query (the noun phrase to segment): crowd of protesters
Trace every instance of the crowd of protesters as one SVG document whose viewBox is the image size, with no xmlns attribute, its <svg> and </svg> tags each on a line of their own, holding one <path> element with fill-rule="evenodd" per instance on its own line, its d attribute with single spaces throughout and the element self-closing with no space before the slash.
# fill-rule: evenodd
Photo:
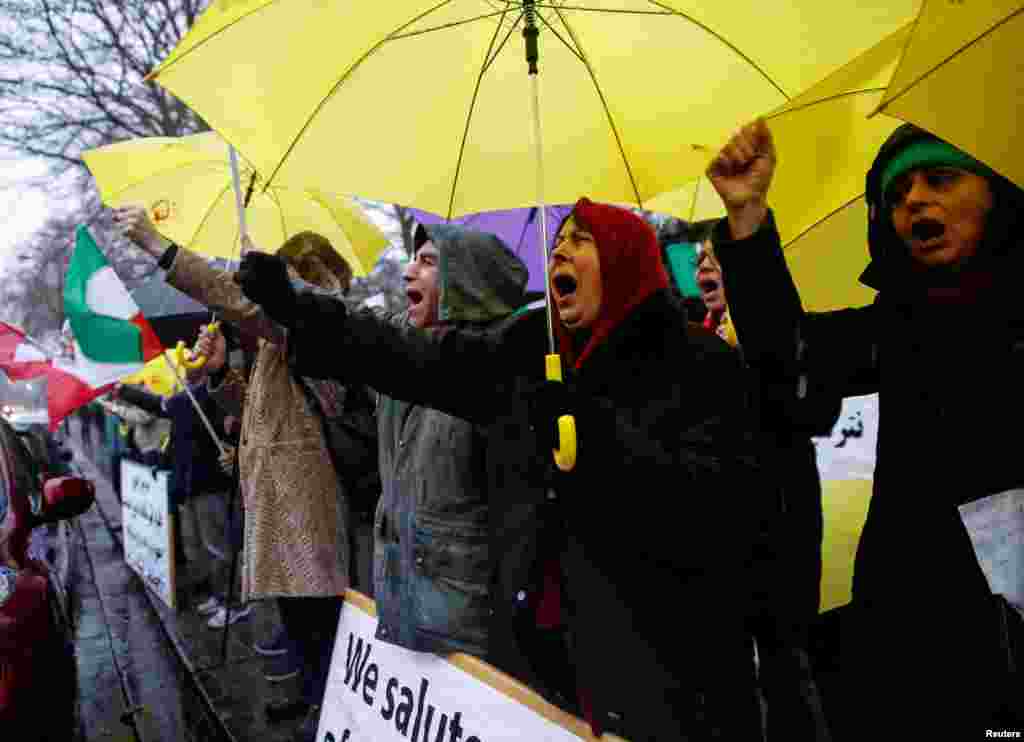
<svg viewBox="0 0 1024 742">
<path fill-rule="evenodd" d="M 823 313 L 806 313 L 788 270 L 769 203 L 776 156 L 769 127 L 759 120 L 738 131 L 707 169 L 728 214 L 723 220 L 656 231 L 632 211 L 581 198 L 555 233 L 548 257 L 551 326 L 543 308 L 526 304 L 527 266 L 496 236 L 450 225 L 416 226 L 414 255 L 404 274 L 409 307 L 398 315 L 353 306 L 346 299 L 352 269 L 321 235 L 301 232 L 269 255 L 250 243 L 237 274 L 225 273 L 159 235 L 142 206 L 115 210 L 123 231 L 164 267 L 168 283 L 209 307 L 230 330 L 205 330 L 196 348 L 207 364 L 189 374 L 190 391 L 161 401 L 125 386 L 111 403 L 142 457 L 157 421 L 171 419 L 176 504 L 209 481 L 242 494 L 232 526 L 242 554 L 240 618 L 253 600 L 276 600 L 284 631 L 256 648 L 302 673 L 302 698 L 266 708 L 271 720 L 306 715 L 296 739 L 314 740 L 344 590 L 352 586 L 376 599 L 379 639 L 417 652 L 476 654 L 587 721 L 597 737 L 607 731 L 630 740 L 853 740 L 938 733 L 964 739 L 1023 724 L 1016 651 L 1023 634 L 1017 612 L 989 589 L 958 513 L 959 504 L 1023 485 L 1011 428 L 1023 411 L 1024 317 L 1010 283 L 1020 274 L 1018 243 L 1024 193 L 966 153 L 908 124 L 886 141 L 867 176 L 869 266 L 860 280 L 879 292 L 870 306 Z M 823 520 L 821 483 L 811 437 L 830 433 L 845 396 L 879 393 L 881 414 L 874 492 L 856 559 L 853 597 L 842 636 L 842 700 L 820 694 L 809 642 L 820 604 Z M 206 411 L 229 446 L 215 472 L 182 461 L 218 458 L 194 420 L 193 400 Z M 568 414 L 575 419 L 578 452 L 572 465 L 556 464 L 554 452 L 568 448 L 555 421 Z M 562 364 L 564 381 L 545 378 L 549 331 Z M 202 607 L 223 625 L 228 591 L 215 591 Z M 921 433 L 940 424 L 950 434 L 941 440 Z"/>
</svg>

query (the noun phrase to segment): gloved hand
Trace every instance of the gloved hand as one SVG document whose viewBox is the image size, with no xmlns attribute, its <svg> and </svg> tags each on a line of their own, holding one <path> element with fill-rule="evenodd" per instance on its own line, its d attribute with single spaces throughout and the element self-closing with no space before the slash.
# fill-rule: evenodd
<svg viewBox="0 0 1024 742">
<path fill-rule="evenodd" d="M 558 448 L 559 442 L 557 419 L 563 415 L 576 415 L 581 405 L 581 396 L 575 389 L 573 384 L 547 380 L 526 391 L 525 396 L 531 426 L 537 433 L 542 446 L 545 450 Z"/>
<path fill-rule="evenodd" d="M 242 259 L 239 269 L 234 279 L 248 299 L 261 306 L 268 316 L 276 322 L 286 327 L 293 328 L 296 318 L 297 295 L 288 274 L 286 262 L 280 257 L 258 252 L 247 252 Z"/>
</svg>

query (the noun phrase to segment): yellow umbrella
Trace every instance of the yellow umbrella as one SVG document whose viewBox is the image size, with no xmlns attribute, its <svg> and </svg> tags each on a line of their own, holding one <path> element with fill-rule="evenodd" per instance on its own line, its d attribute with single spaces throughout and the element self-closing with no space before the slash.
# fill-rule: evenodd
<svg viewBox="0 0 1024 742">
<path fill-rule="evenodd" d="M 202 32 L 191 33 L 151 77 L 195 109 L 274 182 L 277 178 L 321 184 L 452 216 L 491 209 L 572 202 L 582 193 L 601 200 L 638 204 L 699 173 L 707 160 L 702 146 L 758 112 L 787 103 L 791 95 L 911 20 L 917 0 L 854 0 L 824 4 L 811 0 L 772 7 L 770 29 L 751 21 L 763 15 L 763 4 L 750 0 L 693 4 L 684 0 L 586 0 L 582 3 L 474 0 L 395 0 L 374 4 L 338 4 L 305 1 L 228 0 L 214 3 L 204 16 Z M 575 456 L 571 419 L 560 420 L 559 467 L 570 469 Z M 562 380 L 549 307 L 547 377 Z M 700 71 L 669 93 L 662 80 L 691 69 Z M 388 111 L 389 97 L 402 90 L 402 109 Z M 538 220 L 542 248 L 547 245 L 546 220 Z M 544 106 L 540 104 L 539 70 L 543 70 Z"/>
<path fill-rule="evenodd" d="M 777 107 L 913 19 L 920 0 L 813 0 L 765 5 L 757 0 L 726 0 L 698 3 L 685 0 L 598 0 L 495 3 L 491 0 L 391 0 L 381 3 L 326 3 L 309 0 L 224 0 L 213 2 L 198 24 L 151 77 L 199 113 L 271 180 L 308 184 L 416 206 L 447 216 L 537 204 L 538 177 L 530 133 L 531 86 L 520 36 L 532 11 L 538 32 L 544 172 L 540 183 L 545 202 L 571 202 L 584 193 L 599 200 L 639 204 L 700 174 L 708 159 L 706 147 L 754 116 Z"/>
<path fill-rule="evenodd" d="M 98 185 L 102 199 L 109 207 L 141 202 L 147 205 L 158 230 L 169 239 L 209 256 L 239 258 L 239 218 L 232 183 L 227 144 L 213 131 L 179 138 L 154 137 L 131 140 L 86 151 L 83 156 Z M 243 164 L 240 174 L 243 189 L 252 190 L 245 214 L 249 234 L 260 248 L 273 251 L 294 234 L 307 229 L 323 234 L 351 265 L 355 275 L 367 275 L 388 243 L 387 238 L 360 213 L 360 207 L 349 198 L 319 190 L 287 186 L 283 182 L 263 191 L 257 173 Z"/>
<path fill-rule="evenodd" d="M 1017 137 L 1017 125 L 1024 117 L 1024 4 L 1021 0 L 985 0 L 981 2 L 955 2 L 948 0 L 925 0 L 902 60 L 878 109 L 934 133 L 973 155 L 1020 186 L 1024 188 L 1024 156 Z"/>
<path fill-rule="evenodd" d="M 766 117 L 775 139 L 779 161 L 769 198 L 775 214 L 787 259 L 806 309 L 817 311 L 867 304 L 875 293 L 857 281 L 868 261 L 866 207 L 863 200 L 865 175 L 880 147 L 900 122 L 885 116 L 868 117 L 877 106 L 896 67 L 912 26 L 908 24 Z M 690 221 L 724 216 L 723 206 L 712 185 L 703 177 L 680 189 L 655 197 L 646 204 L 648 209 L 673 214 Z"/>
</svg>

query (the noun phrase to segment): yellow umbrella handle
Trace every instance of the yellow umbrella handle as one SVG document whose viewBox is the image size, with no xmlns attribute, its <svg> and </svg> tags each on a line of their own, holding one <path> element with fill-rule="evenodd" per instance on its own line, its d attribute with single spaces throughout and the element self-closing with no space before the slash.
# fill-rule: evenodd
<svg viewBox="0 0 1024 742">
<path fill-rule="evenodd" d="M 184 341 L 179 341 L 175 349 L 175 353 L 177 364 L 181 367 L 191 370 L 198 369 L 205 365 L 207 360 L 205 356 L 200 356 L 193 358 L 191 352 L 186 350 Z"/>
<path fill-rule="evenodd" d="M 192 370 L 200 369 L 205 365 L 208 359 L 204 356 L 200 356 L 193 358 L 191 354 L 185 350 L 184 341 L 179 341 L 175 350 L 177 361 L 179 366 Z M 219 321 L 214 321 L 202 329 L 203 332 L 215 332 L 219 327 Z"/>
<path fill-rule="evenodd" d="M 574 417 L 570 415 L 563 415 L 558 418 L 559 446 L 553 452 L 555 463 L 561 471 L 571 471 L 575 466 L 577 458 L 577 439 L 575 421 Z M 546 355 L 545 360 L 547 380 L 561 382 L 563 381 L 560 355 L 556 353 Z"/>
</svg>

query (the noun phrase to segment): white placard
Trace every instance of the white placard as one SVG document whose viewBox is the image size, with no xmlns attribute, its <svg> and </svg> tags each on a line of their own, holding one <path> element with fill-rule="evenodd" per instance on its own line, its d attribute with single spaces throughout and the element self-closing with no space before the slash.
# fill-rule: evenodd
<svg viewBox="0 0 1024 742">
<path fill-rule="evenodd" d="M 175 608 L 175 582 L 172 530 L 168 493 L 168 471 L 158 471 L 155 477 L 152 469 L 122 458 L 121 466 L 122 527 L 125 561 L 168 606 Z"/>
<path fill-rule="evenodd" d="M 490 742 L 575 742 L 593 737 L 581 736 L 541 714 L 537 709 L 547 704 L 541 700 L 522 702 L 446 659 L 427 653 L 415 653 L 375 639 L 378 620 L 347 599 L 341 614 L 317 738 L 318 742 Z M 481 662 L 482 674 L 501 675 Z M 582 723 L 565 713 L 567 719 Z"/>
<path fill-rule="evenodd" d="M 1001 594 L 1019 611 L 1024 612 L 1024 533 L 1024 489 L 1015 489 L 993 495 L 958 506 L 960 514 L 966 527 L 976 555 L 993 594 Z"/>
<path fill-rule="evenodd" d="M 843 400 L 841 412 L 830 436 L 812 438 L 816 449 L 819 472 L 822 480 L 873 480 L 875 465 L 879 415 L 878 394 L 847 398 Z"/>
</svg>

